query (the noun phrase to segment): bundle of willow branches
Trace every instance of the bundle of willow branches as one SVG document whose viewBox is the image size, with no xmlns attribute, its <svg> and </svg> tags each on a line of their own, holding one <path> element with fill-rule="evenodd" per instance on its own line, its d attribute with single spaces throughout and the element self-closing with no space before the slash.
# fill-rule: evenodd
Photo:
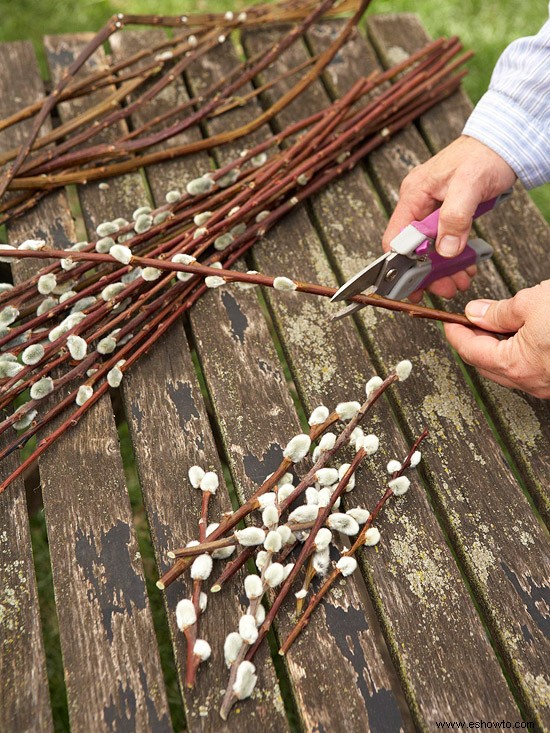
<svg viewBox="0 0 550 733">
<path fill-rule="evenodd" d="M 226 514 L 218 521 L 208 525 L 208 501 L 218 488 L 218 476 L 197 466 L 189 468 L 189 480 L 202 494 L 202 508 L 199 523 L 199 539 L 169 553 L 176 561 L 173 567 L 157 584 L 163 588 L 185 569 L 190 568 L 192 595 L 177 604 L 176 613 L 178 626 L 185 635 L 187 644 L 186 685 L 193 687 L 199 665 L 210 657 L 212 650 L 207 640 L 199 638 L 200 617 L 207 607 L 208 597 L 203 591 L 204 582 L 211 577 L 215 560 L 227 560 L 238 551 L 209 589 L 218 593 L 224 584 L 252 559 L 258 572 L 245 576 L 244 587 L 249 606 L 239 620 L 238 629 L 227 636 L 224 645 L 225 662 L 231 671 L 220 713 L 226 719 L 234 702 L 251 696 L 256 680 L 253 658 L 285 600 L 294 589 L 297 622 L 279 652 L 284 655 L 307 624 L 314 610 L 338 578 L 352 575 L 358 565 L 354 555 L 363 546 L 376 546 L 381 535 L 374 523 L 390 497 L 405 495 L 410 485 L 406 470 L 417 466 L 421 458 L 419 447 L 428 430 L 422 432 L 402 462 L 393 459 L 387 463 L 388 482 L 372 513 L 362 507 L 341 507 L 341 498 L 355 487 L 357 468 L 378 451 L 379 439 L 374 433 L 366 436 L 360 424 L 376 401 L 394 382 L 408 378 L 412 364 L 406 360 L 399 363 L 385 380 L 375 375 L 366 384 L 367 400 L 361 405 L 356 401 L 340 403 L 332 412 L 322 404 L 309 417 L 309 433 L 296 435 L 287 444 L 279 467 L 236 512 Z M 313 443 L 317 443 L 311 455 L 313 465 L 294 487 L 292 470 L 308 457 Z M 340 558 L 331 566 L 330 548 L 339 536 L 355 539 L 348 549 L 335 548 Z M 354 456 L 351 462 L 332 467 L 327 466 L 346 446 L 351 446 Z M 311 595 L 303 615 L 303 607 L 315 576 L 320 580 L 320 588 Z M 330 431 L 339 423 L 345 423 L 339 434 Z M 264 597 L 270 602 L 268 610 L 261 604 Z M 244 518 L 247 527 L 236 529 Z"/>
<path fill-rule="evenodd" d="M 58 259 L 16 286 L 0 285 L 0 407 L 4 412 L 0 434 L 14 428 L 19 432 L 0 452 L 0 461 L 40 431 L 42 438 L 33 453 L 0 484 L 0 493 L 110 388 L 119 386 L 124 373 L 207 290 L 235 281 L 243 287 L 262 285 L 329 296 L 335 291 L 320 285 L 230 270 L 231 266 L 289 210 L 362 160 L 364 156 L 457 88 L 464 71 L 455 72 L 468 55 L 456 58 L 462 46 L 456 38 L 437 40 L 388 71 L 377 71 L 353 85 L 349 92 L 324 110 L 290 126 L 269 140 L 245 151 L 229 164 L 187 182 L 184 191 L 168 191 L 165 204 L 155 209 L 143 205 L 134 212 L 132 221 L 121 218 L 99 224 L 94 240 L 76 243 L 64 250 L 46 249 L 44 241 L 30 240 L 16 247 L 0 246 L 0 257 L 9 260 L 26 257 Z M 25 181 L 50 187 L 106 174 L 105 165 L 95 166 L 94 150 L 108 157 L 118 155 L 118 145 L 67 152 L 63 145 L 32 156 L 33 134 L 19 152 L 3 184 L 14 187 Z M 296 12 L 314 8 L 301 24 L 262 59 L 255 59 L 245 73 L 248 79 L 329 8 L 342 9 L 342 5 L 325 1 L 322 5 L 294 2 L 269 7 L 271 12 Z M 355 296 L 354 300 L 425 317 L 468 324 L 466 317 L 370 296 Z M 363 3 L 333 44 L 314 62 L 311 71 L 317 74 L 346 39 L 367 2 Z M 84 92 L 70 84 L 74 66 L 37 115 L 35 129 L 52 101 L 68 93 Z M 142 155 L 108 166 L 110 174 L 146 163 L 150 156 Z M 207 102 L 181 124 L 194 123 L 216 108 Z M 35 178 L 14 177 L 24 166 L 37 166 Z M 61 162 L 71 169 L 66 173 L 37 172 Z M 219 19 L 200 16 L 199 27 L 218 27 Z M 275 17 L 258 11 L 249 15 L 257 23 Z M 59 414 L 64 418 L 48 435 L 44 431 Z M 94 48 L 105 37 L 106 29 L 91 43 Z M 302 79 L 287 100 L 305 87 Z M 33 203 L 27 198 L 16 205 L 23 209 Z M 226 104 L 233 87 L 221 98 Z M 283 150 L 279 144 L 294 138 Z M 186 147 L 196 150 L 204 141 Z M 212 98 L 218 101 L 220 92 L 216 89 Z M 89 48 L 77 64 L 90 54 Z"/>
</svg>

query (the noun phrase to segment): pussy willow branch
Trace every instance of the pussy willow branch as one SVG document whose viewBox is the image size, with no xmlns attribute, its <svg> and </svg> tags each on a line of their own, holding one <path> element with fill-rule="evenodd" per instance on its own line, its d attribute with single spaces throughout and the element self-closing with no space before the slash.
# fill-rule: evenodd
<svg viewBox="0 0 550 733">
<path fill-rule="evenodd" d="M 312 614 L 335 581 L 341 574 L 339 567 L 335 567 L 331 573 L 317 592 L 311 598 L 305 612 L 298 621 L 279 651 L 281 655 L 286 654 L 298 636 L 308 623 Z M 388 500 L 393 496 L 393 491 L 389 486 L 376 505 L 351 547 L 340 555 L 351 558 L 364 543 L 366 533 L 376 519 Z M 401 469 L 393 474 L 392 479 L 402 475 L 410 465 L 411 458 L 421 443 L 428 436 L 428 429 L 424 427 L 423 431 L 415 441 L 402 464 Z"/>
<path fill-rule="evenodd" d="M 273 288 L 276 276 L 274 276 L 214 268 L 198 264 L 186 265 L 154 258 L 134 256 L 130 262 L 136 266 L 151 267 L 172 272 L 183 272 L 195 274 L 202 277 L 211 276 L 222 277 L 227 283 L 240 282 L 256 284 Z M 472 325 L 465 315 L 443 311 L 402 301 L 398 301 L 375 295 L 356 294 L 347 300 L 365 305 L 369 305 L 407 314 L 416 318 L 424 318 L 463 325 Z M 39 251 L 25 250 L 5 250 L 0 247 L 0 257 L 10 257 L 14 259 L 37 258 L 50 258 L 82 260 L 93 262 L 102 262 L 117 263 L 116 259 L 110 255 L 91 252 L 68 252 L 64 250 L 43 249 Z M 302 292 L 331 298 L 338 292 L 336 288 L 294 280 L 296 292 Z"/>
<path fill-rule="evenodd" d="M 289 497 L 279 505 L 279 510 L 282 514 L 288 508 L 291 495 L 293 501 L 315 482 L 315 473 L 326 464 L 349 439 L 353 431 L 359 424 L 377 401 L 390 386 L 398 380 L 396 373 L 392 371 L 361 407 L 357 413 L 346 425 L 336 440 L 332 449 L 323 451 L 314 465 L 303 478 Z M 225 535 L 243 519 L 258 507 L 257 498 L 271 489 L 292 464 L 288 459 L 283 459 L 279 468 L 237 511 L 225 518 L 220 524 L 209 536 L 210 541 L 216 540 Z M 182 558 L 177 560 L 173 567 L 161 578 L 157 585 L 161 589 L 165 588 L 183 572 L 192 563 L 187 559 Z M 314 434 L 315 439 L 339 418 L 333 412 L 322 425 L 316 427 L 315 432 L 310 431 L 310 436 Z M 237 563 L 239 556 L 233 562 L 234 572 L 240 567 Z M 220 590 L 213 585 L 212 590 Z M 246 548 L 242 553 L 247 553 Z"/>
</svg>

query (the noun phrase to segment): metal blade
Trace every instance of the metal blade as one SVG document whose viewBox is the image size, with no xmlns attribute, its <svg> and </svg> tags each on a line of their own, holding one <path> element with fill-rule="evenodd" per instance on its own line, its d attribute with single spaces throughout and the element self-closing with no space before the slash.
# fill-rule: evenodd
<svg viewBox="0 0 550 733">
<path fill-rule="evenodd" d="M 331 301 L 336 302 L 365 291 L 369 294 L 376 292 L 378 283 L 385 273 L 387 265 L 387 259 L 393 253 L 389 252 L 384 254 L 364 268 L 342 285 L 336 293 L 332 296 Z"/>
<path fill-rule="evenodd" d="M 339 320 L 349 315 L 351 315 L 367 306 L 365 304 L 357 303 L 352 303 L 345 307 L 332 316 L 331 317 L 331 321 Z"/>
</svg>

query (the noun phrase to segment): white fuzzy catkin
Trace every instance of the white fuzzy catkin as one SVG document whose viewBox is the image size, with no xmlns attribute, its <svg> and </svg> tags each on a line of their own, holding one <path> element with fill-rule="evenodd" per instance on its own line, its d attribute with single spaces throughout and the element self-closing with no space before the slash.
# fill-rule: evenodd
<svg viewBox="0 0 550 733">
<path fill-rule="evenodd" d="M 19 310 L 11 306 L 6 306 L 0 313 L 0 326 L 8 326 L 15 322 L 19 316 Z"/>
<path fill-rule="evenodd" d="M 277 494 L 278 500 L 280 502 L 284 501 L 294 491 L 294 487 L 292 483 L 280 483 Z"/>
<path fill-rule="evenodd" d="M 191 577 L 194 579 L 207 580 L 212 571 L 213 563 L 211 556 L 207 552 L 196 557 L 191 567 Z"/>
<path fill-rule="evenodd" d="M 315 505 L 301 505 L 289 514 L 288 521 L 292 523 L 303 523 L 312 521 L 317 518 L 319 506 Z"/>
<path fill-rule="evenodd" d="M 295 595 L 296 599 L 300 600 L 306 597 L 307 594 L 307 590 L 303 588 L 302 589 L 296 592 Z"/>
<path fill-rule="evenodd" d="M 104 237 L 96 241 L 95 248 L 96 251 L 101 254 L 105 254 L 109 253 L 111 248 L 115 245 L 115 240 L 111 237 Z"/>
<path fill-rule="evenodd" d="M 15 246 L 3 243 L 0 243 L 0 248 L 4 249 L 5 250 L 15 250 L 16 248 Z M 0 262 L 4 262 L 9 264 L 11 263 L 13 258 L 9 256 L 4 256 L 0 257 Z M 18 248 L 21 249 L 21 247 Z"/>
<path fill-rule="evenodd" d="M 48 295 L 53 292 L 53 291 L 57 285 L 57 280 L 55 274 L 51 273 L 46 273 L 48 274 L 41 275 L 38 280 L 37 285 L 38 292 L 43 295 Z"/>
<path fill-rule="evenodd" d="M 59 303 L 63 303 L 77 295 L 76 291 L 69 290 L 69 291 L 64 292 L 59 298 Z"/>
<path fill-rule="evenodd" d="M 401 470 L 402 466 L 402 465 L 398 460 L 394 459 L 391 459 L 387 464 L 386 469 L 389 474 L 392 474 L 397 472 Z"/>
<path fill-rule="evenodd" d="M 242 700 L 250 697 L 255 687 L 257 681 L 257 677 L 255 673 L 255 666 L 250 662 L 245 660 L 240 663 L 238 668 L 233 690 L 237 699 Z"/>
<path fill-rule="evenodd" d="M 71 308 L 71 314 L 75 314 L 83 311 L 96 302 L 97 302 L 97 298 L 94 296 L 88 296 L 78 300 Z"/>
<path fill-rule="evenodd" d="M 219 251 L 225 250 L 229 245 L 233 243 L 234 239 L 233 235 L 230 233 L 226 233 L 217 237 L 214 241 L 214 248 Z"/>
<path fill-rule="evenodd" d="M 359 525 L 353 517 L 347 514 L 339 513 L 332 513 L 327 519 L 327 525 L 334 530 L 349 536 L 356 535 L 359 531 Z"/>
<path fill-rule="evenodd" d="M 181 253 L 173 256 L 171 259 L 172 262 L 179 264 L 189 265 L 196 262 L 196 258 L 190 255 Z M 177 279 L 181 281 L 187 281 L 193 277 L 193 273 L 187 272 L 177 272 L 176 275 Z"/>
<path fill-rule="evenodd" d="M 208 597 L 206 593 L 202 592 L 201 592 L 199 596 L 199 608 L 202 613 L 206 610 L 208 602 Z"/>
<path fill-rule="evenodd" d="M 359 402 L 353 401 L 340 403 L 336 406 L 335 410 L 339 418 L 344 421 L 348 421 L 355 417 L 361 406 Z"/>
<path fill-rule="evenodd" d="M 288 544 L 293 536 L 292 532 L 287 525 L 282 525 L 278 527 L 276 531 L 281 535 L 282 541 L 284 545 Z"/>
<path fill-rule="evenodd" d="M 322 486 L 328 486 L 333 484 L 337 482 L 339 477 L 337 469 L 331 468 L 320 468 L 315 474 L 315 478 L 318 483 Z"/>
<path fill-rule="evenodd" d="M 166 202 L 170 204 L 177 203 L 181 198 L 181 192 L 177 190 L 173 189 L 175 190 L 168 191 L 165 196 L 165 198 Z"/>
<path fill-rule="evenodd" d="M 97 348 L 98 353 L 105 355 L 111 353 L 116 349 L 117 341 L 110 335 L 98 341 Z"/>
<path fill-rule="evenodd" d="M 267 492 L 257 498 L 259 508 L 262 509 L 266 508 L 266 507 L 275 503 L 277 498 L 276 494 L 273 492 Z"/>
<path fill-rule="evenodd" d="M 118 388 L 122 382 L 123 376 L 123 372 L 116 366 L 107 372 L 107 382 L 111 388 Z"/>
<path fill-rule="evenodd" d="M 179 630 L 183 632 L 186 629 L 196 623 L 197 618 L 195 609 L 193 603 L 190 599 L 184 599 L 179 601 L 176 607 L 176 620 Z"/>
<path fill-rule="evenodd" d="M 309 418 L 308 423 L 311 426 L 318 425 L 324 423 L 328 417 L 330 413 L 328 407 L 321 405 L 313 410 Z"/>
<path fill-rule="evenodd" d="M 199 213 L 195 215 L 193 220 L 195 225 L 199 227 L 204 225 L 212 215 L 212 211 L 205 211 Z"/>
<path fill-rule="evenodd" d="M 329 432 L 324 434 L 319 442 L 318 446 L 320 451 L 324 451 L 333 450 L 336 440 L 336 434 L 332 433 L 333 432 Z"/>
<path fill-rule="evenodd" d="M 359 507 L 354 507 L 346 512 L 349 516 L 353 517 L 358 524 L 364 524 L 368 519 L 370 515 L 369 511 L 363 508 Z"/>
<path fill-rule="evenodd" d="M 172 212 L 166 210 L 165 211 L 161 211 L 154 215 L 153 220 L 153 225 L 155 226 L 161 224 L 172 216 Z"/>
<path fill-rule="evenodd" d="M 270 556 L 265 550 L 261 550 L 257 552 L 256 559 L 256 565 L 257 569 L 261 572 L 267 564 L 269 560 Z"/>
<path fill-rule="evenodd" d="M 33 365 L 38 363 L 43 357 L 45 352 L 44 347 L 40 344 L 32 344 L 25 349 L 22 353 L 22 360 L 24 364 L 29 365 Z"/>
<path fill-rule="evenodd" d="M 310 505 L 316 505 L 319 503 L 318 500 L 319 492 L 315 487 L 311 486 L 306 489 L 305 496 L 306 504 Z"/>
<path fill-rule="evenodd" d="M 317 502 L 318 506 L 322 508 L 327 506 L 331 498 L 332 492 L 330 487 L 325 487 L 317 491 Z"/>
<path fill-rule="evenodd" d="M 22 430 L 27 428 L 32 422 L 35 418 L 37 414 L 37 410 L 31 409 L 24 414 L 20 419 L 13 423 L 12 427 L 16 430 Z"/>
<path fill-rule="evenodd" d="M 65 271 L 69 271 L 73 269 L 77 266 L 77 262 L 69 258 L 65 258 L 60 260 L 60 264 L 61 268 Z"/>
<path fill-rule="evenodd" d="M 202 639 L 197 639 L 194 645 L 193 650 L 193 654 L 199 658 L 202 662 L 208 660 L 211 655 L 211 648 L 209 644 L 206 640 Z"/>
<path fill-rule="evenodd" d="M 374 546 L 379 543 L 380 537 L 380 533 L 377 527 L 371 527 L 365 532 L 364 543 L 367 546 Z"/>
<path fill-rule="evenodd" d="M 195 196 L 207 193 L 211 191 L 214 186 L 214 181 L 208 175 L 204 175 L 191 181 L 186 185 L 186 189 L 187 193 L 191 196 Z"/>
<path fill-rule="evenodd" d="M 373 376 L 372 378 L 367 381 L 365 389 L 367 398 L 369 397 L 382 385 L 383 381 L 381 377 L 377 376 Z"/>
<path fill-rule="evenodd" d="M 78 406 L 82 406 L 85 402 L 91 398 L 93 394 L 93 388 L 88 385 L 81 385 L 78 390 L 77 395 L 75 401 Z"/>
<path fill-rule="evenodd" d="M 275 505 L 269 505 L 263 510 L 262 515 L 262 519 L 263 525 L 269 528 L 274 528 L 278 524 L 279 518 L 279 511 Z"/>
<path fill-rule="evenodd" d="M 83 359 L 86 355 L 87 351 L 87 342 L 81 337 L 77 335 L 73 334 L 67 338 L 67 346 L 70 354 L 73 359 L 79 361 Z"/>
<path fill-rule="evenodd" d="M 378 451 L 379 445 L 379 441 L 378 437 L 374 434 L 370 434 L 363 437 L 362 447 L 368 455 L 372 455 Z"/>
<path fill-rule="evenodd" d="M 402 360 L 397 364 L 395 368 L 395 372 L 401 382 L 405 380 L 409 377 L 412 369 L 412 363 L 408 360 Z"/>
<path fill-rule="evenodd" d="M 262 544 L 265 539 L 265 532 L 261 528 L 255 527 L 248 527 L 241 530 L 237 530 L 235 533 L 237 540 L 242 546 L 256 546 Z"/>
<path fill-rule="evenodd" d="M 254 616 L 250 614 L 244 614 L 239 621 L 239 633 L 244 642 L 250 645 L 254 643 L 258 637 L 258 632 Z"/>
<path fill-rule="evenodd" d="M 314 543 L 317 551 L 322 551 L 326 549 L 330 544 L 332 540 L 332 534 L 330 530 L 325 527 L 320 528 L 315 536 Z"/>
<path fill-rule="evenodd" d="M 42 399 L 48 395 L 53 391 L 54 385 L 52 378 L 48 377 L 43 377 L 33 384 L 30 390 L 31 399 L 39 400 Z"/>
<path fill-rule="evenodd" d="M 293 437 L 288 443 L 284 450 L 283 455 L 294 463 L 301 461 L 307 454 L 311 444 L 311 440 L 309 436 L 305 434 L 300 434 Z"/>
<path fill-rule="evenodd" d="M 266 153 L 262 152 L 252 157 L 250 160 L 251 165 L 255 167 L 259 167 L 263 165 L 267 162 L 268 157 Z"/>
<path fill-rule="evenodd" d="M 16 376 L 24 367 L 18 363 L 14 361 L 0 360 L 0 378 L 11 378 Z"/>
<path fill-rule="evenodd" d="M 244 584 L 245 592 L 248 599 L 251 600 L 258 598 L 263 594 L 263 585 L 261 580 L 259 576 L 255 575 L 248 575 L 245 579 Z"/>
<path fill-rule="evenodd" d="M 105 237 L 115 233 L 118 231 L 118 226 L 113 222 L 107 221 L 97 225 L 96 232 L 99 237 Z"/>
<path fill-rule="evenodd" d="M 279 533 L 274 530 L 268 531 L 268 533 L 264 542 L 264 547 L 266 551 L 273 553 L 279 552 L 282 546 L 282 539 Z"/>
<path fill-rule="evenodd" d="M 285 573 L 284 566 L 280 563 L 273 563 L 264 571 L 264 579 L 267 585 L 272 588 L 276 587 L 282 583 L 284 579 Z"/>
<path fill-rule="evenodd" d="M 200 482 L 200 489 L 204 492 L 208 491 L 212 494 L 215 494 L 219 486 L 219 480 L 218 476 L 215 472 L 211 471 L 206 473 L 203 477 Z"/>
<path fill-rule="evenodd" d="M 296 284 L 290 279 L 286 277 L 282 276 L 274 277 L 273 284 L 273 288 L 282 291 L 292 291 L 296 290 Z"/>
<path fill-rule="evenodd" d="M 338 470 L 338 477 L 341 481 L 344 476 L 350 468 L 350 463 L 345 463 L 341 464 Z M 351 491 L 355 488 L 356 482 L 355 471 L 351 476 L 345 490 L 346 493 Z"/>
<path fill-rule="evenodd" d="M 53 297 L 46 297 L 39 305 L 36 310 L 36 315 L 39 316 L 46 313 L 54 307 L 58 303 L 57 299 Z M 75 306 L 73 306 L 73 312 Z"/>
<path fill-rule="evenodd" d="M 330 551 L 328 547 L 326 549 L 318 552 L 315 552 L 312 557 L 312 565 L 315 571 L 320 577 L 324 577 L 326 575 L 330 562 Z"/>
<path fill-rule="evenodd" d="M 37 240 L 29 239 L 20 244 L 18 247 L 19 250 L 26 250 L 39 251 L 45 248 L 45 240 Z M 2 245 L 5 247 L 6 245 Z"/>
<path fill-rule="evenodd" d="M 226 188 L 230 186 L 238 180 L 240 173 L 239 169 L 232 169 L 224 175 L 217 179 L 217 183 L 220 188 Z M 227 216 L 232 216 L 231 210 Z"/>
<path fill-rule="evenodd" d="M 146 281 L 155 281 L 161 276 L 162 272 L 160 269 L 153 267 L 144 267 L 141 273 L 141 277 Z"/>
<path fill-rule="evenodd" d="M 388 485 L 392 490 L 395 496 L 401 496 L 405 494 L 408 490 L 410 486 L 410 480 L 405 476 L 400 476 L 388 482 Z"/>
<path fill-rule="evenodd" d="M 259 604 L 256 611 L 255 615 L 255 619 L 257 627 L 259 628 L 264 621 L 265 621 L 266 613 L 265 609 L 263 605 Z"/>
<path fill-rule="evenodd" d="M 230 547 L 218 548 L 212 552 L 212 559 L 226 559 L 232 555 L 235 551 L 235 546 L 228 546 Z"/>
<path fill-rule="evenodd" d="M 225 637 L 224 646 L 224 657 L 227 667 L 230 667 L 236 660 L 243 645 L 243 641 L 238 632 L 232 632 Z"/>
<path fill-rule="evenodd" d="M 224 278 L 219 276 L 207 276 L 205 279 L 205 283 L 208 288 L 214 289 L 220 287 L 225 284 Z"/>
<path fill-rule="evenodd" d="M 123 283 L 119 282 L 115 282 L 108 285 L 101 291 L 101 298 L 107 302 L 117 297 L 126 287 Z"/>
<path fill-rule="evenodd" d="M 249 290 L 254 288 L 257 287 L 257 284 L 252 282 L 236 282 L 234 283 L 239 289 L 244 290 Z M 250 274 L 254 275 L 258 274 L 258 271 L 252 270 L 248 270 L 246 274 Z"/>
<path fill-rule="evenodd" d="M 123 264 L 129 264 L 132 258 L 132 252 L 130 248 L 120 244 L 115 244 L 109 251 L 110 255 Z"/>
<path fill-rule="evenodd" d="M 141 214 L 137 219 L 134 224 L 134 229 L 137 234 L 145 233 L 152 227 L 153 223 L 153 217 L 148 214 Z"/>
<path fill-rule="evenodd" d="M 421 452 L 419 450 L 415 450 L 410 459 L 410 468 L 414 468 L 420 463 L 422 456 Z"/>
<path fill-rule="evenodd" d="M 346 577 L 352 574 L 356 570 L 357 566 L 357 561 L 352 557 L 346 556 L 342 556 L 335 565 L 339 569 L 342 576 Z"/>
<path fill-rule="evenodd" d="M 200 467 L 195 465 L 189 468 L 188 473 L 188 477 L 191 484 L 194 488 L 200 488 L 200 483 L 205 474 L 204 470 Z"/>
</svg>

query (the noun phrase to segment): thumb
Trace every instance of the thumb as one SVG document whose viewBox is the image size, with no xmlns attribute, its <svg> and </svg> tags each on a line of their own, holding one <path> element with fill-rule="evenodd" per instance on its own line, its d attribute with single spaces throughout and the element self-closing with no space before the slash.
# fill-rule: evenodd
<svg viewBox="0 0 550 733">
<path fill-rule="evenodd" d="M 478 205 L 482 200 L 481 194 L 470 181 L 466 181 L 462 178 L 454 177 L 451 181 L 440 211 L 438 233 L 436 249 L 442 257 L 454 257 L 461 253 L 466 245 L 468 237 L 472 224 L 473 215 Z"/>
<path fill-rule="evenodd" d="M 515 297 L 505 300 L 495 301 L 483 299 L 470 301 L 467 305 L 465 311 L 466 315 L 470 321 L 478 327 L 486 330 L 501 333 L 515 333 L 524 325 L 526 318 L 526 314 Z"/>
</svg>

